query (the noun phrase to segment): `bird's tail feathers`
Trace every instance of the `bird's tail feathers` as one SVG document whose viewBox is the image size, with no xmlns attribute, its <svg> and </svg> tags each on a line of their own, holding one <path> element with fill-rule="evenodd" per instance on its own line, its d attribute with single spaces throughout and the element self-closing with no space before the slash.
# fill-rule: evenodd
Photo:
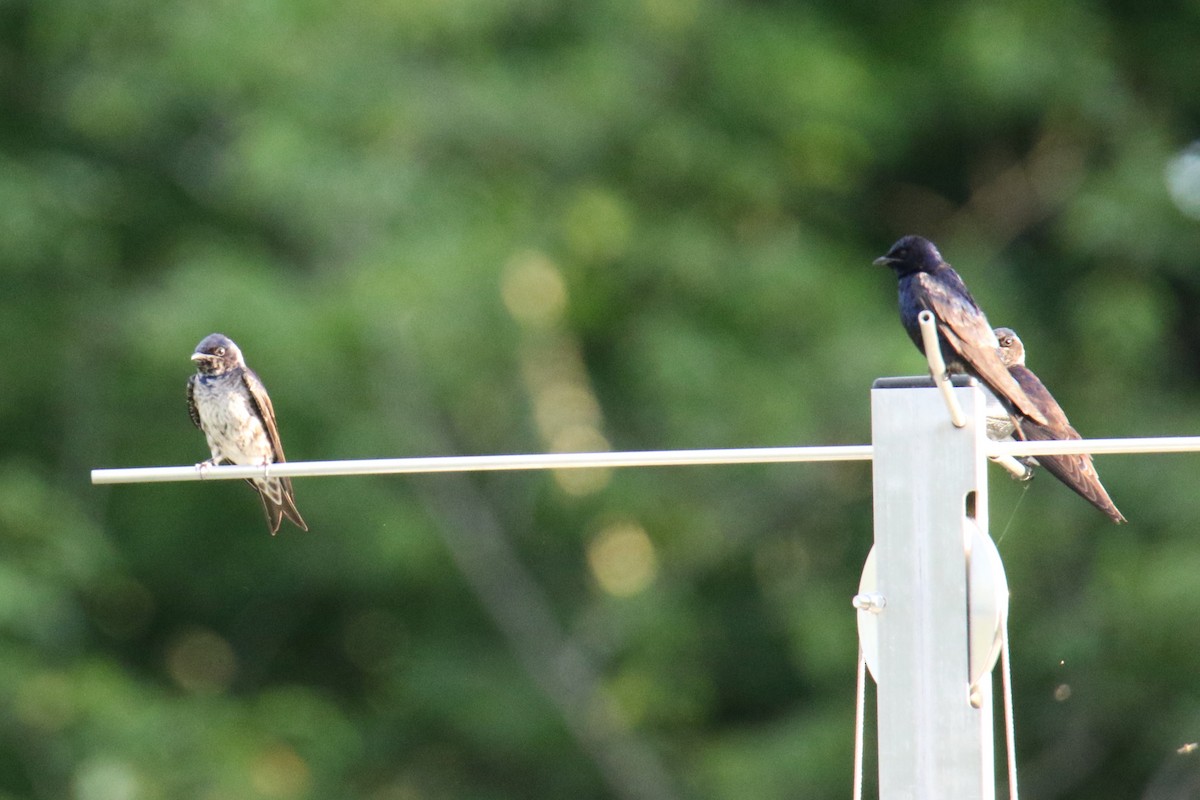
<svg viewBox="0 0 1200 800">
<path fill-rule="evenodd" d="M 1036 460 L 1051 474 L 1106 515 L 1116 524 L 1128 522 L 1113 502 L 1101 482 L 1090 454 L 1037 455 Z M 1049 430 L 1040 426 L 1026 425 L 1021 428 L 1022 438 L 1029 440 L 1081 439 L 1072 427 L 1065 432 Z"/>
<path fill-rule="evenodd" d="M 277 533 L 285 517 L 302 530 L 308 531 L 308 527 L 301 516 L 295 504 L 293 491 L 290 478 L 272 478 L 270 479 L 255 479 L 248 481 L 259 493 L 272 535 Z"/>
</svg>

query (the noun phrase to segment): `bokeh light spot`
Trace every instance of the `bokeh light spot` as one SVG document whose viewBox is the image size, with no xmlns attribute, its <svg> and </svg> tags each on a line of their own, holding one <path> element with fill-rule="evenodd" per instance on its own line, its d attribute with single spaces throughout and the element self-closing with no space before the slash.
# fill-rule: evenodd
<svg viewBox="0 0 1200 800">
<path fill-rule="evenodd" d="M 1200 141 L 1194 142 L 1168 163 L 1165 172 L 1167 187 L 1172 200 L 1182 213 L 1194 219 L 1200 219 Z"/>
<path fill-rule="evenodd" d="M 501 280 L 501 297 L 509 312 L 518 323 L 535 328 L 548 328 L 561 319 L 567 304 L 567 289 L 560 272 L 545 254 L 534 251 L 525 251 L 513 257 L 505 267 Z"/>
<path fill-rule="evenodd" d="M 227 690 L 236 673 L 237 665 L 233 649 L 224 638 L 209 630 L 193 629 L 177 636 L 167 648 L 167 669 L 173 680 L 182 688 L 188 691 L 207 694 L 217 694 Z"/>
<path fill-rule="evenodd" d="M 653 544 L 644 529 L 636 523 L 627 521 L 613 524 L 602 530 L 589 545 L 587 553 L 588 561 L 594 577 L 602 589 L 610 594 L 620 597 L 632 596 L 646 589 L 653 581 L 657 573 L 657 559 Z"/>
<path fill-rule="evenodd" d="M 74 796 L 78 800 L 134 800 L 141 795 L 141 783 L 132 766 L 123 761 L 109 758 L 96 758 L 85 762 L 77 769 L 74 778 Z"/>
<path fill-rule="evenodd" d="M 590 425 L 575 425 L 556 432 L 550 443 L 550 451 L 557 453 L 573 453 L 606 452 L 611 449 L 609 442 L 600 432 Z M 604 468 L 590 468 L 585 468 L 553 470 L 554 481 L 563 491 L 573 496 L 586 496 L 600 491 L 608 485 L 611 479 L 611 470 Z"/>
<path fill-rule="evenodd" d="M 311 782 L 311 771 L 307 762 L 290 747 L 282 744 L 278 744 L 260 753 L 253 763 L 251 774 L 251 782 L 258 792 L 269 797 L 289 798 L 307 795 Z"/>
</svg>

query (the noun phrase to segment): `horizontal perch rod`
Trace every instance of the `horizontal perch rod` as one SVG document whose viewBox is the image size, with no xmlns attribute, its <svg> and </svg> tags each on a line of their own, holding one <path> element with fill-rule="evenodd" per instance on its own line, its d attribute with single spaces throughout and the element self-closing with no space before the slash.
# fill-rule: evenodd
<svg viewBox="0 0 1200 800">
<path fill-rule="evenodd" d="M 258 466 L 238 466 L 224 465 L 200 470 L 196 466 L 111 469 L 92 470 L 92 484 L 128 483 L 259 478 L 266 474 L 277 477 L 303 477 L 413 473 L 634 467 L 871 460 L 871 445 L 846 445 L 839 446 L 720 449 L 692 450 L 572 453 L 430 457 L 333 461 L 290 462 Z"/>
<path fill-rule="evenodd" d="M 388 459 L 294 462 L 255 466 L 222 465 L 201 470 L 194 466 L 97 469 L 91 472 L 92 484 L 103 484 L 242 479 L 264 477 L 317 477 L 380 474 L 404 474 L 485 471 L 712 465 L 872 460 L 872 445 L 831 446 L 613 452 L 423 457 Z M 1053 454 L 1112 454 L 1200 452 L 1200 437 L 1160 437 L 1022 442 L 988 442 L 988 456 L 1031 456 Z"/>
<path fill-rule="evenodd" d="M 987 456 L 1012 456 L 1017 457 L 1065 454 L 1116 454 L 1200 452 L 1200 437 L 1144 437 L 1140 438 L 1119 438 L 1033 441 L 989 442 L 987 446 Z"/>
</svg>

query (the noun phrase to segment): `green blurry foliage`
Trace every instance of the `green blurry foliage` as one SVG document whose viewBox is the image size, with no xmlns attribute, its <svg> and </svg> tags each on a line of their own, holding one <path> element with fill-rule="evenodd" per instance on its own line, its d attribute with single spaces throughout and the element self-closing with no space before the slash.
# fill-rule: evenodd
<svg viewBox="0 0 1200 800">
<path fill-rule="evenodd" d="M 268 536 L 253 492 L 239 482 L 90 487 L 88 468 L 193 463 L 208 455 L 183 406 L 191 348 L 213 330 L 233 336 L 272 392 L 291 459 L 867 442 L 872 379 L 923 369 L 896 321 L 894 280 L 869 262 L 904 232 L 935 237 L 995 321 L 1022 332 L 1031 362 L 1086 436 L 1193 434 L 1200 423 L 1200 284 L 1192 141 L 1200 120 L 1193 65 L 1196 7 L 1017 3 L 984 6 L 739 3 L 711 0 L 268 2 L 197 4 L 113 0 L 14 0 L 0 5 L 0 331 L 5 357 L 0 400 L 0 796 L 16 798 L 727 798 L 844 797 L 850 787 L 856 629 L 848 602 L 871 539 L 869 468 L 856 464 L 297 480 L 298 503 L 313 530 Z M 1031 796 L 1060 798 L 1177 797 L 1195 782 L 1199 715 L 1192 577 L 1200 563 L 1193 456 L 1100 457 L 1099 470 L 1131 524 L 1119 530 L 1048 476 L 1020 486 L 995 472 L 991 518 L 1009 571 L 1022 785 Z"/>
</svg>

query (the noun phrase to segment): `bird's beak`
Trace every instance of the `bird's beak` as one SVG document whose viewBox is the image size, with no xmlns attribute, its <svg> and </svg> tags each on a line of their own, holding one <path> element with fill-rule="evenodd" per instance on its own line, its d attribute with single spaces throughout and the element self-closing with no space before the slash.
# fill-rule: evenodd
<svg viewBox="0 0 1200 800">
<path fill-rule="evenodd" d="M 213 357 L 211 355 L 199 352 L 194 352 L 190 357 L 191 361 L 197 362 L 210 359 Z"/>
<path fill-rule="evenodd" d="M 880 266 L 890 266 L 893 261 L 893 259 L 885 255 L 878 258 L 873 261 L 873 265 Z"/>
</svg>

